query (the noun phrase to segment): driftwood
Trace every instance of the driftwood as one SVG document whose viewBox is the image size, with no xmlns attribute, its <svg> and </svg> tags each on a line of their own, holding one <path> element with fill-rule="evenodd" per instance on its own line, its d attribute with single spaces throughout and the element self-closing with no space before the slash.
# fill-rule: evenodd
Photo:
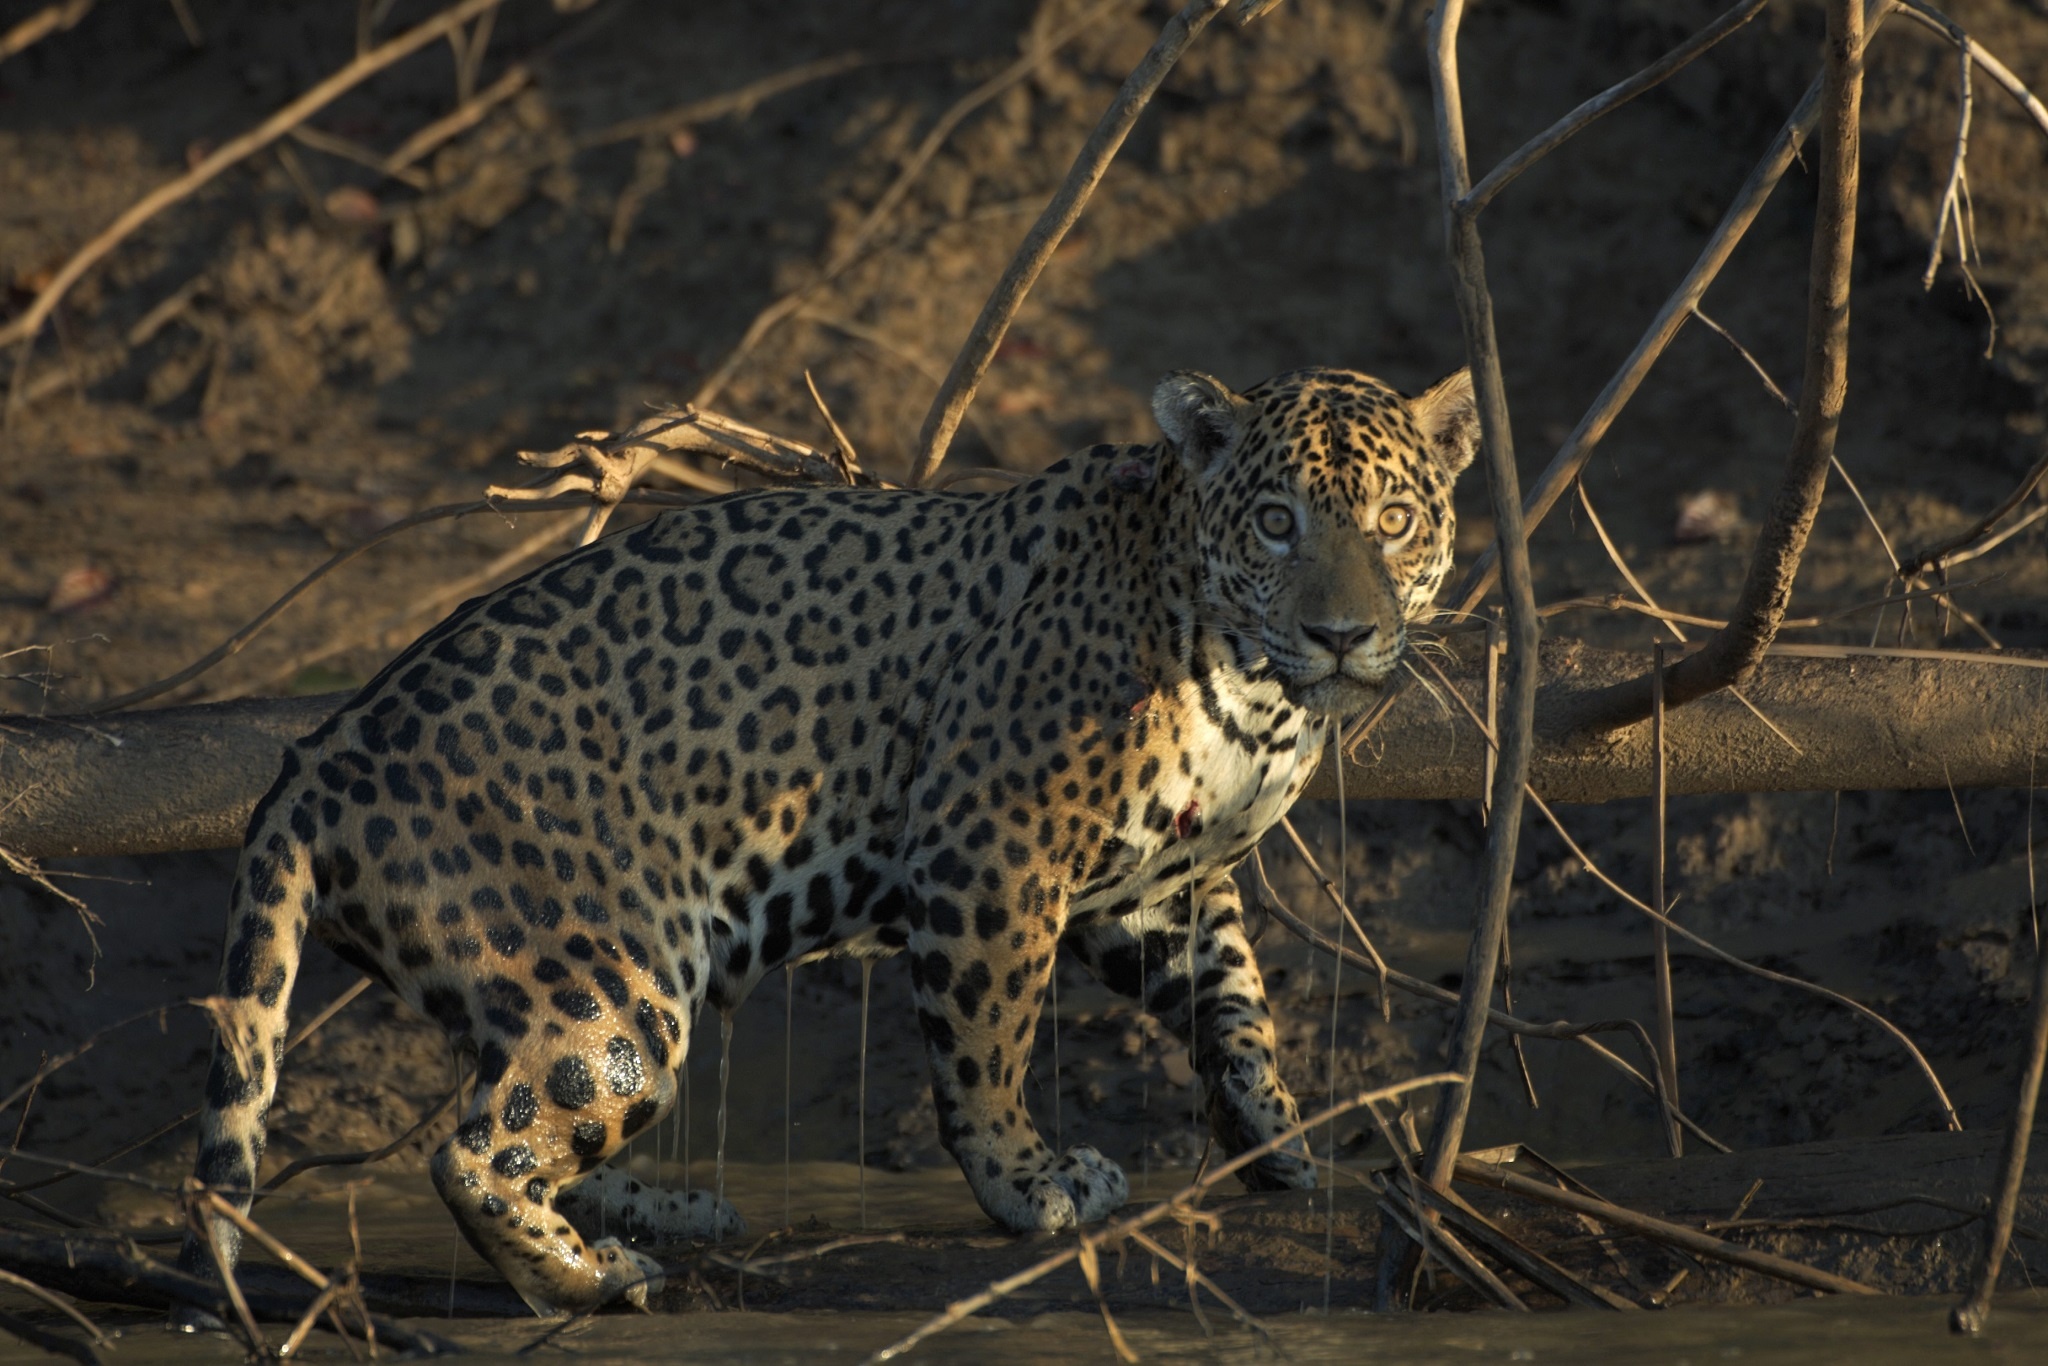
<svg viewBox="0 0 2048 1366">
<path fill-rule="evenodd" d="M 1795 750 L 1731 697 L 1707 698 L 1666 717 L 1670 793 L 2027 786 L 2033 755 L 2048 753 L 2048 669 L 2038 660 L 1891 657 L 1803 658 L 1768 657 L 1745 695 L 1800 748 Z M 315 697 L 257 700 L 81 718 L 0 717 L 0 845 L 29 858 L 146 853 L 235 846 L 253 806 L 275 778 L 284 745 L 318 726 L 348 695 L 335 693 Z M 1345 769 L 1345 793 L 1354 798 L 1477 798 L 1483 786 L 1484 747 L 1458 708 L 1413 687 L 1371 734 Z M 1536 791 L 1553 802 L 1596 802 L 1651 795 L 1654 765 L 1648 725 L 1596 742 L 1539 740 L 1530 777 Z M 1640 657 L 1554 640 L 1544 645 L 1536 726 L 1580 696 L 1642 673 Z M 1470 660 L 1451 674 L 1464 696 L 1483 706 L 1484 676 Z M 1335 797 L 1335 780 L 1326 770 L 1308 790 L 1309 797 Z"/>
</svg>

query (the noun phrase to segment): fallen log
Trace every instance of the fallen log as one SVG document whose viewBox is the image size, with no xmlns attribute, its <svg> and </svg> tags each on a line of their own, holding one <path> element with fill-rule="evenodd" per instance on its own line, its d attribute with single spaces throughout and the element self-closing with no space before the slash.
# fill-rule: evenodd
<svg viewBox="0 0 2048 1366">
<path fill-rule="evenodd" d="M 1861 655 L 1844 658 L 1773 654 L 1743 692 L 1755 711 L 1725 693 L 1696 701 L 1666 717 L 1670 793 L 2027 786 L 2036 755 L 2048 755 L 2048 661 L 2016 655 L 1969 658 L 1958 651 L 1915 656 Z M 132 854 L 235 846 L 254 805 L 275 778 L 284 745 L 323 721 L 348 695 L 336 693 L 86 717 L 0 717 L 0 846 L 30 858 Z M 1543 736 L 1545 717 L 1567 714 L 1574 699 L 1643 671 L 1644 658 L 1561 640 L 1545 643 L 1532 785 L 1547 801 L 1587 803 L 1650 795 L 1652 767 L 1647 723 L 1591 742 Z M 1476 798 L 1482 788 L 1484 743 L 1462 710 L 1415 686 L 1378 725 L 1345 766 L 1349 798 Z M 1466 644 L 1451 673 L 1453 682 L 1483 713 L 1485 691 L 1479 650 Z M 1334 798 L 1337 784 L 1327 766 L 1305 795 Z"/>
<path fill-rule="evenodd" d="M 1724 690 L 1665 713 L 1669 793 L 1896 790 L 1951 787 L 2026 787 L 2038 754 L 2048 759 L 2048 660 L 2025 652 L 1857 651 L 1852 647 L 1777 645 L 1738 697 Z M 1543 643 L 1530 784 L 1549 803 L 1594 803 L 1652 795 L 1651 727 L 1647 721 L 1603 736 L 1564 736 L 1583 698 L 1645 672 L 1649 657 L 1561 639 Z M 1477 798 L 1483 789 L 1484 742 L 1461 708 L 1413 688 L 1354 752 L 1344 774 L 1346 795 L 1376 798 Z M 1465 651 L 1451 679 L 1483 714 L 1485 693 L 1476 650 Z M 1304 795 L 1325 798 L 1338 796 L 1334 775 L 1326 765 Z"/>
</svg>

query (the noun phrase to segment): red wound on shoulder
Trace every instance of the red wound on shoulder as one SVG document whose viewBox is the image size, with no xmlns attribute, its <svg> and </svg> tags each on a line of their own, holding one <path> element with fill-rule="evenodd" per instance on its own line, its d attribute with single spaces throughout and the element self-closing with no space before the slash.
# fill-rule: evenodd
<svg viewBox="0 0 2048 1366">
<path fill-rule="evenodd" d="M 1156 471 L 1153 463 L 1140 459 L 1128 459 L 1110 468 L 1108 479 L 1111 487 L 1119 492 L 1128 493 L 1139 492 L 1149 488 L 1154 482 Z"/>
<path fill-rule="evenodd" d="M 1188 805 L 1175 817 L 1174 825 L 1178 838 L 1187 839 L 1200 832 L 1202 825 L 1200 802 L 1196 799 L 1190 799 Z"/>
</svg>

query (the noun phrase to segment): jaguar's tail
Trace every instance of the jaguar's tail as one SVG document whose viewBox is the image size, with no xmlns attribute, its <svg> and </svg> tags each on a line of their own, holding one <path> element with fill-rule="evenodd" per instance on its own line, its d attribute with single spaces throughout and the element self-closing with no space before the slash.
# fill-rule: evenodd
<svg viewBox="0 0 2048 1366">
<path fill-rule="evenodd" d="M 316 895 L 310 822 L 294 817 L 283 795 L 297 773 L 298 755 L 288 751 L 284 773 L 253 816 L 231 895 L 217 995 L 210 1002 L 217 1032 L 204 1094 L 195 1176 L 245 1214 L 251 1203 L 266 1139 L 266 1122 L 287 1034 L 289 1001 Z M 211 1279 L 218 1277 L 215 1248 L 232 1268 L 240 1248 L 240 1231 L 226 1218 L 210 1214 L 201 1221 L 214 1246 L 195 1233 L 187 1235 L 178 1268 Z"/>
</svg>

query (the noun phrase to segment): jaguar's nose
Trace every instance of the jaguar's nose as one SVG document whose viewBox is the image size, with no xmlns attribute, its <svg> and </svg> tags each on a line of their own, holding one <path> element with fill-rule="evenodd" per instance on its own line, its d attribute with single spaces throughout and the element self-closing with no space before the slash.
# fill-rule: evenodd
<svg viewBox="0 0 2048 1366">
<path fill-rule="evenodd" d="M 1317 624 L 1302 623 L 1300 629 L 1306 637 L 1330 652 L 1334 659 L 1341 662 L 1352 649 L 1365 643 L 1376 631 L 1376 624 L 1350 622 L 1328 622 Z"/>
</svg>

